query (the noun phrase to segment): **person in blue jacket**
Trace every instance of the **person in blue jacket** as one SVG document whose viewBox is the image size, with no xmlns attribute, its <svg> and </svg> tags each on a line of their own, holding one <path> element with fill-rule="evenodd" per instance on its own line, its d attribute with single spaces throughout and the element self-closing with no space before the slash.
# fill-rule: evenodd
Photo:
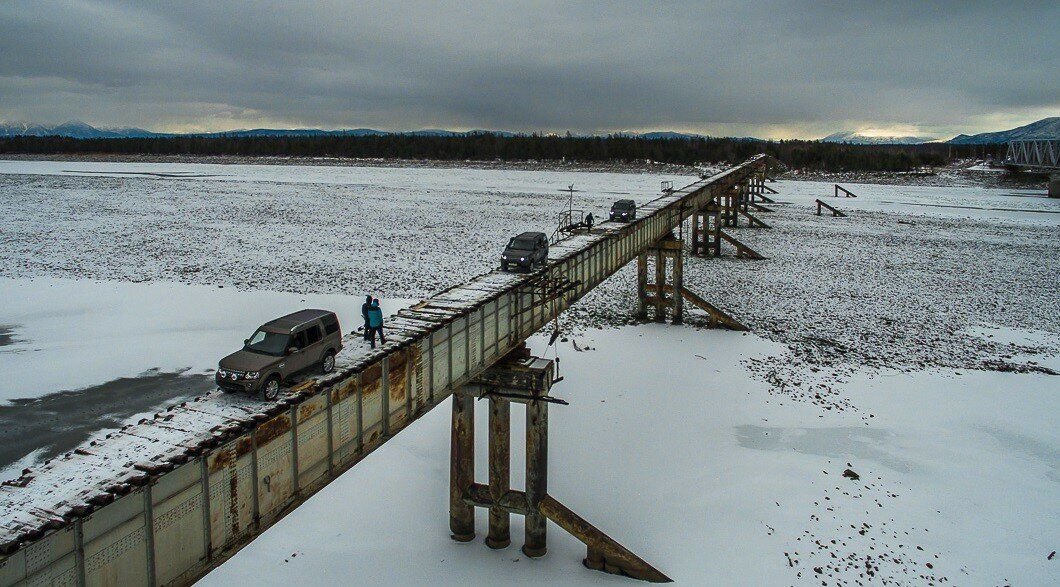
<svg viewBox="0 0 1060 587">
<path fill-rule="evenodd" d="M 380 343 L 384 345 L 386 344 L 383 332 L 383 317 L 381 308 L 379 306 L 379 299 L 374 299 L 371 306 L 368 311 L 368 329 L 369 333 L 367 337 L 371 344 L 371 348 L 375 348 L 375 334 L 379 333 Z"/>
</svg>

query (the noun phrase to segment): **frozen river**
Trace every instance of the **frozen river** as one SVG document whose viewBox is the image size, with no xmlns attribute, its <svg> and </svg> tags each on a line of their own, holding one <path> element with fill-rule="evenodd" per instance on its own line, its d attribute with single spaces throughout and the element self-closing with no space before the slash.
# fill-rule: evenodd
<svg viewBox="0 0 1060 587">
<path fill-rule="evenodd" d="M 628 322 L 635 286 L 628 266 L 568 312 L 569 341 L 559 343 L 566 379 L 557 393 L 573 404 L 555 411 L 555 493 L 563 500 L 679 581 L 694 584 L 854 584 L 869 565 L 876 577 L 907 585 L 945 577 L 953 584 L 1053 584 L 1058 488 L 1057 384 L 1060 367 L 1060 204 L 1039 191 L 842 184 L 860 197 L 832 199 L 830 183 L 779 181 L 774 211 L 758 215 L 774 229 L 732 231 L 768 260 L 687 259 L 685 285 L 750 325 L 754 334 L 701 331 L 694 312 L 687 326 L 612 327 Z M 603 216 L 612 199 L 653 199 L 663 179 L 685 184 L 691 177 L 643 174 L 304 166 L 0 161 L 0 428 L 0 461 L 9 477 L 86 437 L 210 388 L 214 364 L 262 321 L 301 307 L 332 307 L 346 325 L 355 324 L 363 293 L 380 295 L 390 310 L 492 268 L 506 238 L 522 230 L 550 231 L 574 184 L 574 206 Z M 234 558 L 206 582 L 327 583 L 353 576 L 384 583 L 564 582 L 594 584 L 602 578 L 577 568 L 578 546 L 554 532 L 553 553 L 542 562 L 450 543 L 445 532 L 446 416 L 439 409 L 375 453 Z M 850 214 L 846 219 L 812 214 L 818 197 Z M 854 486 L 840 476 L 849 463 L 865 482 Z M 394 501 L 416 506 L 395 511 Z"/>
</svg>

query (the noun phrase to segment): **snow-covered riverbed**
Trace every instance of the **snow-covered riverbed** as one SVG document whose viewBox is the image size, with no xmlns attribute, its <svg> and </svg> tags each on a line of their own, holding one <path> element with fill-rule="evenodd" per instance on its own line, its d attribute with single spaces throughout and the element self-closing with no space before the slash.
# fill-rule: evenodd
<svg viewBox="0 0 1060 587">
<path fill-rule="evenodd" d="M 571 310 L 565 324 L 581 349 L 560 342 L 566 381 L 555 391 L 573 404 L 553 409 L 550 491 L 560 499 L 679 581 L 694 584 L 855 584 L 869 577 L 919 585 L 943 577 L 953 584 L 1049 584 L 1059 582 L 1048 552 L 1056 549 L 1058 485 L 1057 384 L 1060 367 L 1060 203 L 1034 191 L 843 184 L 860 197 L 833 199 L 831 183 L 780 181 L 773 212 L 758 214 L 773 230 L 736 229 L 733 234 L 767 256 L 766 261 L 688 259 L 685 285 L 750 325 L 754 335 L 698 330 L 694 311 L 687 327 L 625 326 L 634 300 L 633 270 L 627 267 Z M 395 307 L 490 269 L 508 235 L 526 229 L 550 230 L 573 182 L 575 206 L 603 214 L 612 199 L 652 199 L 662 179 L 683 183 L 691 178 L 641 174 L 284 166 L 0 161 L 0 396 L 22 421 L 70 423 L 48 410 L 105 395 L 113 400 L 116 380 L 142 404 L 132 412 L 87 412 L 79 419 L 103 428 L 209 383 L 209 369 L 256 325 L 277 314 L 312 305 L 336 309 L 345 325 L 355 324 L 362 293 L 376 293 Z M 208 584 L 237 581 L 324 584 L 358 578 L 366 583 L 621 582 L 583 570 L 578 544 L 552 527 L 550 556 L 529 562 L 515 548 L 498 553 L 448 541 L 446 530 L 448 415 L 440 408 L 377 451 L 205 580 Z M 820 197 L 850 213 L 848 218 L 814 217 L 813 200 Z M 41 458 L 41 446 L 18 445 L 19 468 Z M 169 388 L 155 396 L 132 384 L 147 376 Z M 847 467 L 861 475 L 857 483 L 841 476 Z"/>
<path fill-rule="evenodd" d="M 550 407 L 549 493 L 684 585 L 798 585 L 921 584 L 995 585 L 1043 585 L 1056 583 L 1057 569 L 1046 557 L 1060 539 L 1056 519 L 1060 400 L 1053 376 L 973 372 L 887 373 L 853 380 L 842 389 L 874 416 L 870 421 L 774 396 L 766 383 L 748 377 L 744 362 L 782 351 L 782 347 L 753 335 L 670 326 L 644 325 L 593 333 L 575 340 L 587 353 L 560 344 L 564 381 L 552 390 L 572 405 Z M 374 585 L 629 584 L 581 567 L 585 546 L 550 524 L 548 556 L 531 561 L 520 552 L 522 520 L 513 515 L 513 547 L 493 552 L 484 545 L 486 514 L 478 510 L 478 541 L 462 545 L 447 538 L 449 410 L 440 408 L 392 440 L 201 581 L 205 586 L 239 583 L 329 585 L 343 582 Z M 513 407 L 513 487 L 523 487 L 522 407 Z M 482 403 L 478 416 L 477 478 L 486 482 L 486 417 Z M 856 481 L 842 476 L 848 467 L 861 477 Z"/>
</svg>

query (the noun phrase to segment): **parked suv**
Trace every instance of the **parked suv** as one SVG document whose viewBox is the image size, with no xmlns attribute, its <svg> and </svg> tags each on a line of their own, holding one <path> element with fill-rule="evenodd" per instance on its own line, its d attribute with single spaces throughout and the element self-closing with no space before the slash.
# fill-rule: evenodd
<svg viewBox="0 0 1060 587">
<path fill-rule="evenodd" d="M 634 200 L 630 199 L 623 199 L 615 202 L 612 206 L 610 212 L 610 221 L 629 222 L 636 218 L 636 206 Z"/>
<path fill-rule="evenodd" d="M 243 349 L 229 355 L 221 360 L 216 375 L 216 385 L 226 392 L 242 392 L 260 396 L 267 401 L 278 397 L 281 384 L 294 374 L 312 367 L 318 367 L 324 374 L 333 371 L 335 366 L 335 356 L 342 348 L 340 327 L 336 314 L 330 311 L 313 309 L 306 309 L 273 320 L 259 327 L 251 337 L 245 340 Z"/>
<path fill-rule="evenodd" d="M 532 271 L 535 265 L 543 266 L 547 260 L 548 252 L 548 241 L 546 235 L 540 232 L 524 232 L 510 240 L 501 257 L 501 269 L 507 272 L 512 265 Z"/>
</svg>

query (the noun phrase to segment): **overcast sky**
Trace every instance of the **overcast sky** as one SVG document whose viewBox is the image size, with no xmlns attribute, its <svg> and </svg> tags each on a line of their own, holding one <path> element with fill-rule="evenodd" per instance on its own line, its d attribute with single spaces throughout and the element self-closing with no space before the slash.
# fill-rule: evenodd
<svg viewBox="0 0 1060 587">
<path fill-rule="evenodd" d="M 1060 2 L 979 1 L 665 1 L 513 2 L 472 0 L 411 2 L 400 0 L 238 2 L 52 1 L 0 1 L 0 120 L 52 123 L 75 119 L 99 126 L 136 126 L 158 131 L 191 131 L 262 127 L 378 128 L 392 131 L 431 128 L 588 132 L 670 130 L 769 138 L 818 137 L 840 130 L 863 129 L 946 138 L 960 132 L 1001 130 L 1060 113 Z"/>
</svg>

